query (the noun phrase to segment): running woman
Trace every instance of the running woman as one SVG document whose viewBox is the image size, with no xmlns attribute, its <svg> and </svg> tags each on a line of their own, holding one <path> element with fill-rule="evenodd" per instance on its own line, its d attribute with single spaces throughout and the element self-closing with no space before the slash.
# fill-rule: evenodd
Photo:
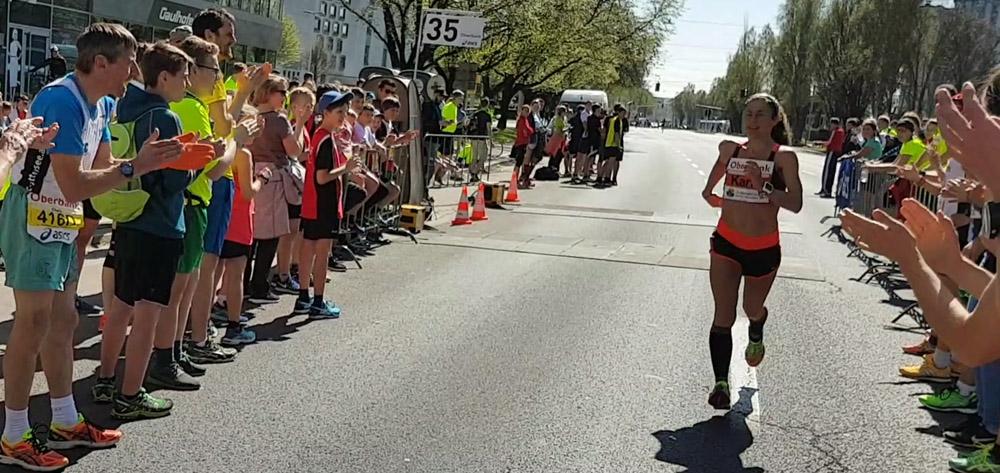
<svg viewBox="0 0 1000 473">
<path fill-rule="evenodd" d="M 764 357 L 763 330 L 768 314 L 765 302 L 775 278 L 781 259 L 777 215 L 780 207 L 798 213 L 802 206 L 802 191 L 796 154 L 780 147 L 789 144 L 786 118 L 778 101 L 770 95 L 761 93 L 752 96 L 745 102 L 744 123 L 748 141 L 741 145 L 731 141 L 723 141 L 719 147 L 719 156 L 701 196 L 713 207 L 721 207 L 721 218 L 711 240 L 710 280 L 715 304 L 714 318 L 709 338 L 709 346 L 716 383 L 709 397 L 709 404 L 718 409 L 728 409 L 730 405 L 728 378 L 733 345 L 731 331 L 735 318 L 741 278 L 744 282 L 743 308 L 749 320 L 749 343 L 744 354 L 747 364 L 752 367 L 758 366 Z M 723 198 L 713 193 L 714 186 L 725 177 Z"/>
</svg>

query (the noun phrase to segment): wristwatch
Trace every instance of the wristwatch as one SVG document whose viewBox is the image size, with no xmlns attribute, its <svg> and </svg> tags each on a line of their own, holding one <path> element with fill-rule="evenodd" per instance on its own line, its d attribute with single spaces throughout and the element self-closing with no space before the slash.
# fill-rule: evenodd
<svg viewBox="0 0 1000 473">
<path fill-rule="evenodd" d="M 123 177 L 130 179 L 134 177 L 134 165 L 129 161 L 124 161 L 119 166 L 119 170 Z"/>
<path fill-rule="evenodd" d="M 772 183 L 769 181 L 763 183 L 762 188 L 762 192 L 767 195 L 771 195 L 773 193 L 774 189 Z"/>
</svg>

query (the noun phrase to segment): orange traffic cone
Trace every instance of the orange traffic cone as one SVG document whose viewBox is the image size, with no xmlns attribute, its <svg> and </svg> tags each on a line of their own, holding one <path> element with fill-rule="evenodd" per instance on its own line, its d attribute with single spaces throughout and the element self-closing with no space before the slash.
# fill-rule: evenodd
<svg viewBox="0 0 1000 473">
<path fill-rule="evenodd" d="M 519 177 L 518 169 L 516 167 L 513 171 L 508 192 L 505 199 L 505 202 L 512 203 L 516 203 L 520 202 L 518 197 Z"/>
<path fill-rule="evenodd" d="M 472 221 L 481 221 L 488 220 L 488 217 L 486 213 L 485 200 L 484 193 L 485 195 L 485 185 L 480 181 L 473 211 L 471 218 Z"/>
<path fill-rule="evenodd" d="M 467 192 L 467 187 L 464 185 L 455 219 L 451 223 L 452 226 L 461 225 L 467 225 L 472 223 L 469 216 L 469 204 Z"/>
</svg>

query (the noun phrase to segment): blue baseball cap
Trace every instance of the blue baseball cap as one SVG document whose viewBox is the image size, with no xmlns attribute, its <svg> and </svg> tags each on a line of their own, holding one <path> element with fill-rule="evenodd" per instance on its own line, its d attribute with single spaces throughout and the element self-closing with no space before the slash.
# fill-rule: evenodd
<svg viewBox="0 0 1000 473">
<path fill-rule="evenodd" d="M 336 91 L 330 91 L 323 94 L 318 100 L 317 105 L 316 112 L 321 113 L 330 108 L 344 105 L 348 103 L 353 99 L 353 95 L 349 92 L 347 93 L 343 93 Z"/>
</svg>

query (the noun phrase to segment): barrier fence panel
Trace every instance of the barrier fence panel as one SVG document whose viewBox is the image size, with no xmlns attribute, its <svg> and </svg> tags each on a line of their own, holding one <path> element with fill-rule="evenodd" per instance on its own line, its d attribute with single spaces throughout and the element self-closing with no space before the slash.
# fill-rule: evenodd
<svg viewBox="0 0 1000 473">
<path fill-rule="evenodd" d="M 484 175 L 487 181 L 490 177 L 490 170 L 493 160 L 493 145 L 491 136 L 485 135 L 426 134 L 423 141 L 425 160 L 425 181 L 428 186 L 444 186 L 470 184 L 482 180 Z"/>
</svg>

